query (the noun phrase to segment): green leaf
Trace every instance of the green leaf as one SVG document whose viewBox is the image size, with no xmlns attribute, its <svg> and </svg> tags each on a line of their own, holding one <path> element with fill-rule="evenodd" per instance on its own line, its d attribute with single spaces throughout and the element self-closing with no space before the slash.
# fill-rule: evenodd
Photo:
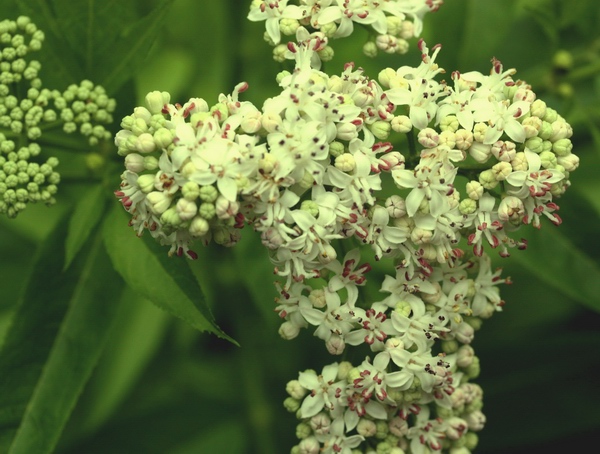
<svg viewBox="0 0 600 454">
<path fill-rule="evenodd" d="M 47 36 L 39 58 L 44 66 L 42 76 L 54 88 L 62 89 L 67 85 L 87 78 L 104 87 L 110 93 L 116 91 L 125 81 L 133 76 L 140 63 L 145 60 L 150 48 L 163 25 L 166 13 L 173 0 L 162 0 L 145 16 L 140 18 L 136 3 L 117 0 L 100 1 L 96 0 L 79 0 L 75 2 L 68 0 L 16 0 L 22 13 L 29 16 Z"/>
<path fill-rule="evenodd" d="M 104 186 L 100 185 L 96 185 L 88 190 L 76 204 L 75 209 L 70 219 L 69 224 L 65 247 L 65 260 L 64 269 L 67 269 L 76 255 L 84 244 L 102 216 L 106 200 Z"/>
<path fill-rule="evenodd" d="M 239 274 L 252 298 L 252 303 L 257 307 L 265 322 L 275 329 L 278 319 L 275 315 L 274 309 L 275 309 L 274 299 L 277 295 L 277 291 L 274 285 L 273 266 L 268 259 L 265 249 L 255 236 L 251 235 L 243 235 L 241 240 L 236 246 L 233 251 L 238 270 L 244 270 Z"/>
<path fill-rule="evenodd" d="M 597 392 L 597 382 L 593 373 L 600 365 L 599 357 L 596 353 L 600 347 L 600 339 L 595 331 L 573 332 L 553 330 L 548 337 L 537 336 L 514 343 L 508 343 L 496 340 L 495 348 L 484 353 L 480 352 L 484 371 L 478 381 L 484 390 L 484 410 L 489 424 L 483 431 L 481 450 L 492 449 L 499 453 L 512 452 L 515 447 L 525 448 L 529 444 L 559 440 L 565 437 L 599 429 L 600 423 L 595 396 Z M 581 452 L 575 447 L 568 451 L 553 450 L 547 451 L 532 450 L 531 452 Z"/>
<path fill-rule="evenodd" d="M 182 319 L 198 330 L 211 332 L 236 344 L 234 340 L 225 334 L 216 324 L 204 297 L 203 293 L 185 259 L 167 257 L 166 250 L 148 235 L 138 239 L 127 225 L 128 221 L 126 213 L 120 205 L 115 204 L 106 218 L 103 225 L 104 237 L 108 252 L 115 268 L 132 288 L 164 310 Z"/>
<path fill-rule="evenodd" d="M 552 225 L 544 224 L 540 230 L 531 232 L 531 236 L 527 234 L 528 242 L 527 250 L 513 253 L 510 258 L 517 261 L 543 282 L 565 295 L 596 311 L 600 311 L 600 268 L 597 263 L 574 245 L 559 229 Z"/>
<path fill-rule="evenodd" d="M 64 31 L 64 35 L 77 57 L 83 64 L 84 75 L 106 88 L 109 93 L 115 91 L 128 79 L 132 77 L 139 64 L 146 59 L 148 52 L 163 24 L 167 11 L 174 0 L 162 0 L 145 16 L 139 19 L 135 2 L 124 2 L 120 0 L 82 0 L 75 2 L 68 0 L 53 0 L 56 17 Z"/>
<path fill-rule="evenodd" d="M 117 306 L 113 302 L 114 292 L 121 288 L 122 283 L 112 272 L 108 258 L 103 251 L 101 240 L 97 237 L 86 255 L 81 255 L 67 272 L 62 272 L 64 257 L 64 240 L 67 222 L 63 220 L 41 247 L 25 292 L 8 331 L 0 356 L 0 451 L 11 454 L 51 452 L 58 439 L 75 403 L 99 356 Z M 108 279 L 109 285 L 98 276 Z"/>
<path fill-rule="evenodd" d="M 247 443 L 248 437 L 242 422 L 238 420 L 229 420 L 208 428 L 193 438 L 177 445 L 170 449 L 170 454 L 206 453 L 215 452 L 223 452 L 225 449 L 228 454 L 241 454 L 247 452 L 248 448 Z"/>
<path fill-rule="evenodd" d="M 47 0 L 15 0 L 22 14 L 30 17 L 40 30 L 44 31 L 45 37 L 42 50 L 34 55 L 42 64 L 41 78 L 52 88 L 63 89 L 68 85 L 77 82 L 83 78 L 83 68 L 63 36 L 64 30 L 62 25 L 55 16 Z"/>
<path fill-rule="evenodd" d="M 119 405 L 130 392 L 159 347 L 169 323 L 172 319 L 168 314 L 138 295 L 130 287 L 126 287 L 116 303 L 119 308 L 103 353 L 83 396 L 75 410 L 66 432 L 76 433 L 79 437 L 83 434 L 89 434 L 96 430 L 109 419 Z"/>
</svg>

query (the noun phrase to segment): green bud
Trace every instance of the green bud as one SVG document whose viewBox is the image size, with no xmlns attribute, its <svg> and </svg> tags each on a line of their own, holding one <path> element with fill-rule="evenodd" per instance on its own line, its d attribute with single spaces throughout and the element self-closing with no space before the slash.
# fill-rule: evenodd
<svg viewBox="0 0 600 454">
<path fill-rule="evenodd" d="M 480 372 L 480 362 L 478 357 L 474 356 L 471 364 L 464 369 L 465 374 L 471 379 L 476 378 L 479 376 Z"/>
<path fill-rule="evenodd" d="M 543 120 L 547 122 L 552 123 L 557 120 L 559 116 L 556 110 L 551 108 L 547 108 Z"/>
<path fill-rule="evenodd" d="M 544 168 L 548 169 L 552 169 L 556 167 L 557 163 L 557 158 L 555 154 L 551 152 L 547 151 L 542 151 L 544 152 L 540 153 L 541 165 Z"/>
<path fill-rule="evenodd" d="M 339 156 L 344 153 L 345 149 L 344 144 L 340 142 L 336 141 L 335 141 L 330 144 L 329 149 L 329 154 L 333 157 L 335 158 Z"/>
<path fill-rule="evenodd" d="M 442 341 L 441 346 L 444 353 L 449 354 L 456 352 L 458 350 L 459 346 L 458 342 L 454 340 L 450 340 L 446 341 Z"/>
<path fill-rule="evenodd" d="M 373 41 L 367 41 L 363 46 L 362 50 L 364 54 L 368 57 L 372 58 L 376 57 L 378 53 L 378 49 L 376 43 Z"/>
<path fill-rule="evenodd" d="M 440 123 L 440 127 L 441 131 L 447 131 L 456 132 L 460 127 L 459 121 L 458 120 L 456 116 L 452 115 L 449 115 L 441 119 Z"/>
<path fill-rule="evenodd" d="M 548 140 L 553 134 L 553 129 L 551 123 L 546 121 L 542 121 L 542 126 L 539 132 L 538 137 L 543 138 L 541 139 Z M 547 109 L 547 111 L 549 110 L 551 109 Z"/>
<path fill-rule="evenodd" d="M 376 420 L 376 431 L 377 429 L 375 436 L 377 439 L 385 439 L 389 433 L 389 429 L 387 421 Z"/>
<path fill-rule="evenodd" d="M 381 140 L 387 139 L 391 130 L 391 126 L 389 122 L 383 121 L 375 121 L 370 127 L 371 132 L 375 135 L 375 137 Z"/>
<path fill-rule="evenodd" d="M 525 147 L 529 149 L 531 151 L 538 154 L 542 152 L 543 148 L 543 144 L 544 140 L 540 137 L 535 136 L 537 137 L 528 138 L 525 143 Z"/>
<path fill-rule="evenodd" d="M 157 169 L 158 167 L 158 160 L 156 157 L 152 156 L 145 156 L 144 159 L 144 168 L 147 170 L 152 171 Z"/>
<path fill-rule="evenodd" d="M 162 127 L 155 131 L 153 137 L 157 147 L 162 148 L 166 148 L 173 143 L 174 131 L 168 129 L 163 127 Z"/>
<path fill-rule="evenodd" d="M 317 203 L 311 200 L 306 200 L 301 203 L 301 205 L 300 209 L 304 211 L 306 211 L 314 217 L 316 218 L 318 216 L 319 212 L 319 208 Z"/>
<path fill-rule="evenodd" d="M 160 217 L 160 221 L 165 225 L 175 227 L 179 226 L 182 222 L 182 221 L 177 212 L 176 207 L 172 206 L 162 213 Z"/>
<path fill-rule="evenodd" d="M 212 219 L 215 215 L 216 213 L 216 209 L 214 203 L 205 202 L 201 204 L 199 208 L 198 213 L 201 217 L 207 220 L 208 220 Z"/>
<path fill-rule="evenodd" d="M 300 403 L 298 400 L 291 397 L 289 397 L 285 399 L 283 404 L 285 409 L 289 412 L 294 412 L 298 411 L 300 407 Z"/>
<path fill-rule="evenodd" d="M 206 202 L 215 202 L 219 195 L 219 193 L 217 189 L 213 186 L 211 185 L 207 185 L 209 186 L 201 186 L 199 195 L 200 199 Z"/>
<path fill-rule="evenodd" d="M 478 436 L 476 433 L 472 432 L 468 432 L 464 435 L 465 441 L 465 447 L 470 450 L 472 451 L 473 450 L 477 447 L 478 443 Z"/>
<path fill-rule="evenodd" d="M 477 203 L 475 200 L 469 199 L 463 199 L 459 204 L 459 210 L 462 214 L 466 215 L 474 213 L 477 209 Z"/>
<path fill-rule="evenodd" d="M 498 182 L 495 177 L 493 172 L 490 168 L 486 170 L 482 171 L 479 176 L 479 182 L 484 188 L 489 190 L 495 188 Z"/>
<path fill-rule="evenodd" d="M 557 141 L 553 143 L 552 148 L 556 155 L 560 157 L 565 156 L 571 153 L 573 147 L 570 139 L 564 138 Z"/>
<path fill-rule="evenodd" d="M 296 434 L 297 438 L 302 439 L 306 438 L 312 434 L 312 430 L 309 424 L 303 422 L 299 424 L 298 424 L 296 428 Z"/>
<path fill-rule="evenodd" d="M 145 193 L 149 193 L 153 191 L 154 189 L 155 176 L 152 174 L 146 174 L 139 176 L 137 180 L 137 184 L 140 188 L 141 191 Z"/>
<path fill-rule="evenodd" d="M 326 46 L 317 53 L 323 62 L 327 62 L 332 60 L 334 56 L 334 51 L 332 47 L 330 46 Z"/>
</svg>

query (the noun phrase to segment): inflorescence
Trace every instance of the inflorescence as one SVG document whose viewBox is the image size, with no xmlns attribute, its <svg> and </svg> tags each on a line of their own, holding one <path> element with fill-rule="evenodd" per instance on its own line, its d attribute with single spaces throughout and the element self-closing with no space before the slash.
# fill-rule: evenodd
<svg viewBox="0 0 600 454">
<path fill-rule="evenodd" d="M 6 20 L 0 21 L 0 212 L 13 218 L 30 203 L 42 201 L 48 205 L 54 204 L 60 176 L 56 169 L 59 160 L 55 157 L 45 157 L 43 150 L 45 142 L 43 133 L 57 129 L 69 133 L 77 132 L 88 138 L 89 146 L 111 139 L 112 134 L 103 126 L 112 123 L 112 113 L 115 108 L 115 101 L 107 96 L 104 89 L 86 80 L 77 85 L 73 84 L 63 92 L 44 88 L 39 75 L 41 68 L 40 62 L 30 58 L 30 53 L 42 50 L 44 35 L 28 17 L 22 16 L 15 21 Z"/>
<path fill-rule="evenodd" d="M 334 52 L 328 40 L 346 37 L 353 33 L 356 24 L 368 30 L 369 37 L 363 47 L 363 52 L 372 58 L 380 51 L 390 54 L 405 54 L 409 48 L 409 40 L 420 35 L 423 25 L 423 17 L 429 12 L 436 12 L 442 4 L 444 0 L 410 0 L 406 1 L 384 0 L 281 0 L 253 0 L 247 17 L 251 21 L 265 21 L 264 40 L 274 47 L 273 56 L 276 61 L 294 60 L 294 55 L 287 46 L 291 45 L 282 43 L 282 36 L 295 36 L 294 43 L 304 43 L 311 41 L 315 52 L 313 56 L 314 62 L 329 61 L 333 56 Z M 315 67 L 319 67 L 320 63 L 316 63 Z"/>
<path fill-rule="evenodd" d="M 171 103 L 167 92 L 151 92 L 145 104 L 123 119 L 115 141 L 126 167 L 117 196 L 132 217 L 130 223 L 139 236 L 146 230 L 175 254 L 195 258 L 194 242 L 234 245 L 246 224 L 259 234 L 281 281 L 275 309 L 282 320 L 280 335 L 290 340 L 302 330 L 310 327 L 333 356 L 352 348 L 365 351 L 362 363 L 334 362 L 318 371 L 306 370 L 288 384 L 285 406 L 301 420 L 296 432 L 300 440 L 291 453 L 425 453 L 435 451 L 468 454 L 477 445 L 477 432 L 485 425 L 481 388 L 471 381 L 479 374 L 479 363 L 471 344 L 482 322 L 504 307 L 497 285 L 511 282 L 492 267 L 486 248 L 496 249 L 505 258 L 513 248 L 524 249 L 528 243 L 516 235 L 521 225 L 541 226 L 543 218 L 560 225 L 556 201 L 570 185 L 569 177 L 580 161 L 572 152 L 570 125 L 523 81 L 513 79 L 515 72 L 493 59 L 490 74 L 452 72 L 450 82 L 438 80 L 445 71 L 434 63 L 441 47 L 429 48 L 419 40 L 422 59 L 417 67 L 384 68 L 374 80 L 349 63 L 338 76 L 319 71 L 322 37 L 306 33 L 304 39 L 286 46 L 295 62 L 295 70 L 278 74 L 280 93 L 259 107 L 238 98 L 248 85 L 240 83 L 230 95 L 221 95 L 213 106 L 197 97 L 182 105 Z M 392 2 L 301 2 L 301 7 L 266 1 L 252 3 L 250 20 L 266 19 L 269 36 L 275 43 L 291 19 L 322 27 L 335 21 L 339 30 L 352 26 L 337 12 L 341 3 L 350 10 L 356 5 L 370 5 L 370 14 L 356 21 L 378 27 L 387 21 L 379 17 L 385 12 L 393 16 Z M 382 298 L 368 302 L 362 292 L 374 262 L 386 264 L 388 272 L 378 285 Z M 315 13 L 311 20 L 299 15 L 301 10 Z M 434 5 L 416 0 L 405 4 Z"/>
</svg>

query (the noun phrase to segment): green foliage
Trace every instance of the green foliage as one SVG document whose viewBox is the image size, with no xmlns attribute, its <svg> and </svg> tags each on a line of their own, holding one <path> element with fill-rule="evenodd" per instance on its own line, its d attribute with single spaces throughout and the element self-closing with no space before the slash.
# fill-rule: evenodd
<svg viewBox="0 0 600 454">
<path fill-rule="evenodd" d="M 165 254 L 163 249 L 152 239 L 144 236 L 144 241 L 131 241 L 133 234 L 131 230 L 127 228 L 127 218 L 123 212 L 122 208 L 115 204 L 106 216 L 103 227 L 103 232 L 106 246 L 114 266 L 128 284 L 139 293 L 153 302 L 162 309 L 188 322 L 195 328 L 202 331 L 210 331 L 221 337 L 231 340 L 215 323 L 205 300 L 203 293 L 189 267 L 186 261 L 172 260 Z"/>
<path fill-rule="evenodd" d="M 199 250 L 200 260 L 191 264 L 179 257 L 170 258 L 151 238 L 138 239 L 127 225 L 127 216 L 114 198 L 117 153 L 110 143 L 96 149 L 92 160 L 87 141 L 45 134 L 47 151 L 59 157 L 62 180 L 56 207 L 30 206 L 14 220 L 0 219 L 0 452 L 13 454 L 62 453 L 252 453 L 283 453 L 295 438 L 292 418 L 281 409 L 286 381 L 295 377 L 296 371 L 331 359 L 309 334 L 290 344 L 277 337 L 272 266 L 250 231 L 230 255 L 221 249 Z M 562 226 L 544 223 L 540 231 L 524 232 L 530 247 L 496 263 L 511 275 L 514 285 L 502 290 L 507 307 L 479 333 L 476 342 L 481 361 L 488 425 L 481 436 L 480 453 L 548 452 L 551 446 L 565 446 L 564 453 L 578 450 L 577 439 L 600 429 L 595 402 L 593 370 L 600 366 L 598 331 L 600 327 L 600 247 L 596 239 L 600 216 L 600 187 L 597 176 L 600 157 L 600 36 L 597 26 L 600 8 L 595 0 L 564 2 L 557 0 L 453 0 L 424 20 L 427 43 L 444 43 L 439 62 L 448 71 L 489 70 L 492 56 L 511 67 L 574 126 L 573 143 L 582 163 L 561 206 Z M 246 7 L 233 2 L 201 2 L 190 0 L 120 1 L 14 0 L 0 3 L 0 19 L 26 13 L 45 33 L 41 78 L 51 88 L 63 89 L 86 78 L 104 86 L 124 113 L 132 111 L 135 96 L 154 89 L 171 89 L 179 101 L 198 96 L 210 99 L 242 80 L 250 81 L 250 90 L 242 96 L 258 103 L 274 93 L 276 67 L 259 25 L 245 22 Z M 364 36 L 340 42 L 329 68 L 338 73 L 346 60 L 368 69 L 376 65 L 357 53 Z M 407 57 L 382 56 L 377 66 L 412 64 L 419 60 L 413 48 Z M 558 51 L 568 51 L 574 66 L 559 68 L 553 60 Z"/>
</svg>

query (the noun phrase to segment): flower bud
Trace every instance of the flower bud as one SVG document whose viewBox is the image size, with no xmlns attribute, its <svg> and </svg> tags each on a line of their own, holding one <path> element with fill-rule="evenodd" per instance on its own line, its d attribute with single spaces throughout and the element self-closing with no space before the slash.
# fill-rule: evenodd
<svg viewBox="0 0 600 454">
<path fill-rule="evenodd" d="M 324 412 L 321 412 L 311 418 L 309 422 L 310 427 L 315 434 L 319 435 L 324 435 L 328 434 L 330 430 L 331 420 Z"/>
<path fill-rule="evenodd" d="M 474 431 L 478 431 L 482 430 L 485 425 L 486 421 L 486 416 L 480 411 L 478 410 L 466 415 L 465 419 L 468 425 L 470 430 Z"/>
<path fill-rule="evenodd" d="M 479 176 L 479 181 L 483 188 L 488 190 L 493 189 L 497 186 L 498 181 L 497 181 L 493 171 L 490 169 L 481 172 Z"/>
<path fill-rule="evenodd" d="M 366 437 L 371 437 L 375 435 L 377 431 L 376 424 L 372 420 L 361 418 L 358 423 L 356 429 L 359 435 Z"/>
<path fill-rule="evenodd" d="M 177 201 L 176 208 L 177 213 L 181 220 L 185 221 L 193 218 L 196 214 L 198 210 L 196 204 L 192 201 L 186 199 L 186 198 L 182 198 Z"/>
<path fill-rule="evenodd" d="M 326 347 L 328 351 L 331 355 L 339 355 L 343 353 L 345 348 L 345 343 L 342 337 L 333 333 L 330 338 L 326 342 Z"/>
<path fill-rule="evenodd" d="M 290 321 L 286 321 L 279 327 L 278 332 L 281 337 L 286 340 L 291 340 L 298 336 L 300 329 Z"/>
<path fill-rule="evenodd" d="M 525 147 L 529 149 L 531 151 L 538 154 L 542 152 L 544 140 L 540 137 L 533 137 L 528 139 L 525 143 Z"/>
<path fill-rule="evenodd" d="M 195 216 L 191 222 L 188 230 L 191 235 L 195 237 L 199 237 L 203 236 L 208 233 L 209 229 L 210 229 L 208 221 L 200 216 Z"/>
<path fill-rule="evenodd" d="M 474 142 L 469 149 L 469 153 L 478 163 L 482 164 L 487 161 L 492 153 L 492 145 L 486 145 L 482 143 L 478 142 Z"/>
<path fill-rule="evenodd" d="M 170 205 L 171 201 L 171 197 L 165 193 L 160 191 L 153 191 L 148 194 L 146 199 L 150 205 L 152 212 L 157 215 L 161 215 Z"/>
<path fill-rule="evenodd" d="M 144 193 L 149 193 L 154 190 L 155 175 L 151 174 L 146 174 L 138 177 L 137 181 L 137 185 L 139 186 L 141 191 Z"/>
<path fill-rule="evenodd" d="M 512 165 L 508 162 L 500 162 L 492 166 L 492 171 L 494 176 L 497 181 L 504 181 L 512 172 Z"/>
<path fill-rule="evenodd" d="M 153 137 L 155 143 L 157 147 L 165 149 L 166 148 L 173 143 L 174 135 L 173 131 L 163 127 L 162 127 L 154 132 Z"/>
<path fill-rule="evenodd" d="M 129 153 L 125 158 L 125 166 L 127 170 L 135 173 L 139 173 L 145 170 L 144 163 L 144 157 L 139 154 L 135 153 Z"/>
<path fill-rule="evenodd" d="M 312 436 L 308 436 L 307 438 L 302 439 L 298 445 L 299 449 L 299 453 L 306 454 L 319 454 L 320 450 L 320 445 L 316 438 Z M 298 436 L 298 431 L 297 434 Z"/>
<path fill-rule="evenodd" d="M 438 134 L 434 129 L 430 128 L 427 128 L 420 130 L 417 136 L 417 140 L 423 147 L 428 148 L 433 148 L 437 146 L 439 142 L 440 138 Z"/>
<path fill-rule="evenodd" d="M 404 199 L 398 195 L 392 195 L 386 199 L 385 204 L 388 213 L 391 218 L 400 218 L 406 214 L 406 208 Z"/>
<path fill-rule="evenodd" d="M 143 133 L 137 137 L 136 146 L 135 144 L 135 149 L 141 153 L 150 153 L 154 151 L 156 146 L 155 145 L 154 139 L 152 135 L 148 133 Z"/>
<path fill-rule="evenodd" d="M 350 173 L 355 169 L 356 165 L 355 159 L 353 155 L 349 153 L 344 153 L 335 158 L 335 167 L 344 172 Z"/>
<path fill-rule="evenodd" d="M 506 196 L 501 200 L 498 210 L 498 216 L 501 221 L 505 222 L 509 222 L 514 225 L 520 224 L 525 214 L 525 209 L 522 200 L 516 197 L 512 196 Z"/>
<path fill-rule="evenodd" d="M 565 156 L 571 153 L 573 147 L 570 139 L 564 138 L 565 139 L 560 139 L 553 143 L 552 149 L 555 153 L 557 156 L 562 157 L 560 156 Z"/>
<path fill-rule="evenodd" d="M 297 412 L 300 408 L 300 402 L 292 397 L 289 397 L 284 400 L 283 407 L 289 412 L 293 413 Z"/>
<path fill-rule="evenodd" d="M 403 115 L 399 115 L 394 117 L 391 121 L 391 127 L 395 132 L 402 133 L 408 133 L 412 128 L 412 124 L 408 116 Z"/>
<path fill-rule="evenodd" d="M 398 39 L 394 36 L 387 34 L 381 34 L 376 37 L 375 43 L 377 48 L 382 50 L 387 53 L 391 54 L 396 53 L 398 43 Z"/>
<path fill-rule="evenodd" d="M 396 78 L 398 77 L 396 71 L 393 69 L 388 67 L 381 71 L 380 71 L 378 75 L 378 79 L 381 85 L 386 88 L 389 88 L 391 80 Z"/>
<path fill-rule="evenodd" d="M 339 123 L 336 125 L 337 133 L 336 137 L 341 140 L 350 141 L 357 136 L 357 127 L 352 123 L 345 122 L 347 123 Z"/>
<path fill-rule="evenodd" d="M 322 62 L 327 62 L 332 60 L 334 56 L 334 51 L 332 47 L 327 45 L 322 49 L 318 51 L 318 54 Z"/>
<path fill-rule="evenodd" d="M 200 187 L 200 189 L 199 196 L 201 200 L 208 202 L 214 202 L 216 201 L 218 196 L 219 196 L 218 190 L 213 186 L 211 185 L 207 185 L 209 186 L 204 186 Z"/>
<path fill-rule="evenodd" d="M 539 131 L 538 136 L 544 140 L 548 140 L 553 135 L 553 131 L 552 124 L 546 121 L 543 121 L 542 124 L 541 128 Z"/>
<path fill-rule="evenodd" d="M 452 331 L 455 337 L 460 343 L 467 344 L 471 343 L 474 337 L 474 330 L 472 326 L 467 323 L 462 322 Z"/>
<path fill-rule="evenodd" d="M 561 166 L 563 166 L 566 171 L 571 172 L 577 169 L 580 161 L 578 156 L 570 153 L 565 155 L 557 157 L 557 163 Z"/>
<path fill-rule="evenodd" d="M 373 58 L 377 56 L 378 52 L 378 48 L 376 43 L 372 41 L 367 41 L 363 46 L 362 50 L 364 54 L 368 57 Z"/>
<path fill-rule="evenodd" d="M 384 121 L 377 121 L 370 125 L 370 129 L 375 137 L 381 140 L 386 140 L 389 135 L 391 128 L 390 122 Z"/>
<path fill-rule="evenodd" d="M 475 355 L 474 350 L 470 345 L 463 345 L 458 349 L 457 356 L 456 360 L 459 367 L 464 368 L 469 367 L 473 363 L 473 359 Z"/>
<path fill-rule="evenodd" d="M 154 156 L 144 156 L 144 166 L 145 170 L 153 171 L 157 169 L 158 167 L 158 159 Z"/>
<path fill-rule="evenodd" d="M 167 92 L 154 91 L 147 94 L 145 98 L 146 105 L 148 106 L 148 110 L 153 114 L 161 113 L 164 106 L 170 102 L 170 94 Z"/>
</svg>

